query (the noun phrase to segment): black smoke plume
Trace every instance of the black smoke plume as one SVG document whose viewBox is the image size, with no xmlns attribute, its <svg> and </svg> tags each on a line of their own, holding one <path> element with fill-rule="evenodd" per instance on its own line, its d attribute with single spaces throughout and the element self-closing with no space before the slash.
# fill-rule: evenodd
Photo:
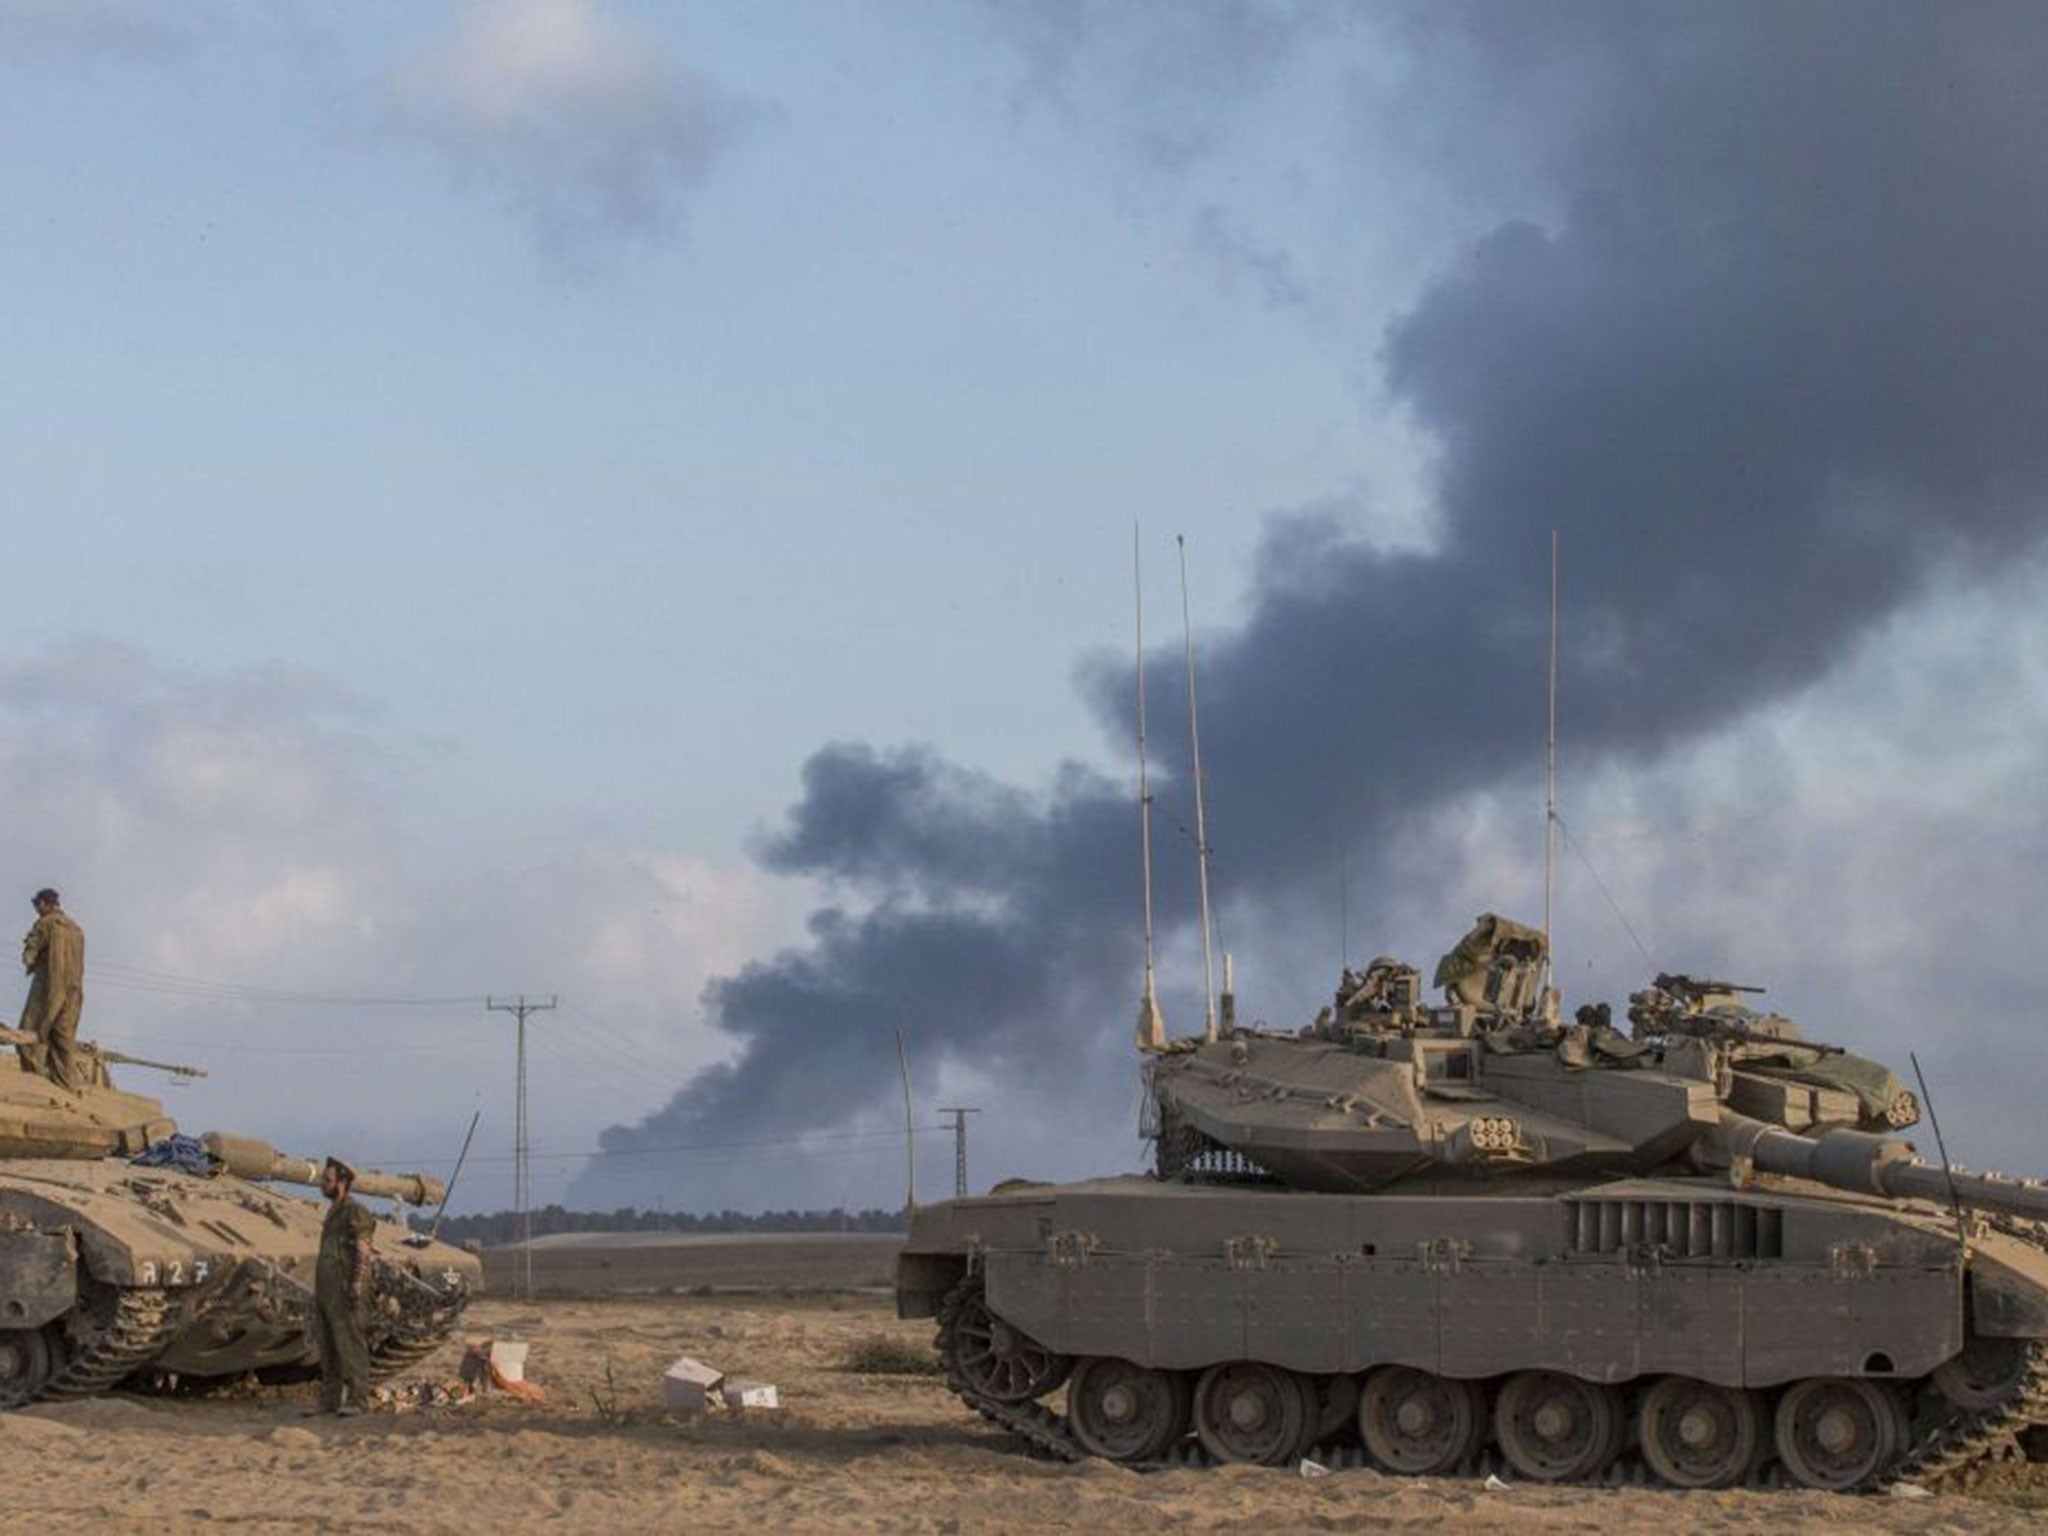
<svg viewBox="0 0 2048 1536">
<path fill-rule="evenodd" d="M 1527 136 L 1554 215 L 1483 226 L 1378 343 L 1385 381 L 1437 442 L 1435 545 L 1425 553 L 1388 553 L 1360 540 L 1341 504 L 1271 518 L 1243 624 L 1203 643 L 1203 742 L 1237 915 L 1328 890 L 1334 839 L 1369 846 L 1419 815 L 1527 774 L 1538 750 L 1548 530 L 1562 531 L 1571 596 L 1563 682 L 1576 761 L 1646 762 L 1822 679 L 1875 624 L 1940 578 L 1962 583 L 2038 546 L 2048 519 L 2048 303 L 2048 33 L 2035 6 L 1863 4 L 1483 7 L 1424 16 L 1411 37 L 1447 111 L 1493 114 L 1470 129 Z M 1075 767 L 1035 798 L 918 752 L 833 745 L 813 756 L 787 827 L 764 851 L 769 868 L 831 881 L 849 903 L 817 914 L 810 945 L 754 964 L 709 990 L 710 1014 L 740 1050 L 643 1124 L 606 1133 L 609 1151 L 758 1128 L 831 1126 L 887 1102 L 895 1061 L 875 1041 L 905 1022 L 936 1055 L 1041 1091 L 1118 1041 L 1135 996 L 1136 821 L 1128 783 Z M 1177 655 L 1160 654 L 1150 679 L 1165 804 L 1186 812 Z M 1130 668 L 1098 661 L 1083 676 L 1114 743 L 1130 739 Z M 1547 112 L 1532 82 L 1570 81 L 1569 115 Z M 599 1158 L 585 1188 L 612 1190 L 616 1159 Z"/>
</svg>

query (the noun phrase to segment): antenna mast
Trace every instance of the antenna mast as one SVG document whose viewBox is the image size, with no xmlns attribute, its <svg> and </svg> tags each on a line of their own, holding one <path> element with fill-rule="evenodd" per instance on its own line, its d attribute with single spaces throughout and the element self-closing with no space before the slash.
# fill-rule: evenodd
<svg viewBox="0 0 2048 1536">
<path fill-rule="evenodd" d="M 904 1127 L 906 1158 L 906 1214 L 913 1214 L 917 1207 L 915 1188 L 915 1152 L 911 1082 L 903 1029 L 899 1024 L 895 1032 L 904 1099 Z"/>
<path fill-rule="evenodd" d="M 1559 591 L 1559 534 L 1555 528 L 1551 532 L 1550 614 L 1545 771 L 1545 810 L 1543 852 L 1543 930 L 1545 942 L 1542 988 L 1546 994 L 1554 982 L 1553 897 L 1555 835 L 1558 821 L 1556 805 L 1556 720 L 1558 681 Z"/>
<path fill-rule="evenodd" d="M 1213 962 L 1213 937 L 1209 884 L 1210 849 L 1206 833 L 1204 772 L 1202 767 L 1184 535 L 1176 535 L 1179 551 L 1192 759 L 1197 824 L 1196 828 L 1205 989 L 1204 1002 L 1204 1040 L 1213 1043 L 1218 1037 Z"/>
<path fill-rule="evenodd" d="M 1156 998 L 1151 830 L 1152 797 L 1149 788 L 1146 742 L 1146 686 L 1141 565 L 1139 527 L 1134 519 L 1134 575 L 1136 631 L 1137 741 L 1141 826 L 1144 927 L 1144 979 L 1135 1040 L 1139 1051 L 1159 1051 L 1166 1047 L 1165 1022 Z"/>
</svg>

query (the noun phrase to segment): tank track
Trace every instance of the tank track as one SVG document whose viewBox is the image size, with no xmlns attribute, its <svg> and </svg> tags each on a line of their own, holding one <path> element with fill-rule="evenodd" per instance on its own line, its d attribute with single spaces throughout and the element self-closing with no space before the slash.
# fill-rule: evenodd
<svg viewBox="0 0 2048 1536">
<path fill-rule="evenodd" d="M 376 1288 L 398 1312 L 389 1330 L 370 1347 L 370 1374 L 372 1381 L 385 1381 L 418 1363 L 453 1336 L 471 1297 L 461 1288 L 452 1293 L 435 1291 L 411 1276 L 387 1269 L 379 1272 Z"/>
<path fill-rule="evenodd" d="M 81 1348 L 29 1400 L 75 1400 L 105 1392 L 148 1364 L 162 1351 L 176 1325 L 176 1312 L 166 1294 L 161 1289 L 123 1289 L 117 1292 L 114 1314 L 110 1321 L 86 1340 Z"/>
<path fill-rule="evenodd" d="M 408 1335 L 392 1335 L 370 1349 L 369 1375 L 373 1382 L 382 1382 L 405 1371 L 430 1355 L 452 1335 L 453 1323 L 437 1331 Z"/>
<path fill-rule="evenodd" d="M 1035 1450 L 1050 1457 L 1073 1462 L 1089 1460 L 1092 1455 L 1073 1437 L 1063 1416 L 1034 1401 L 1013 1404 L 1000 1402 L 975 1390 L 958 1371 L 950 1346 L 955 1324 L 966 1303 L 981 1291 L 980 1276 L 971 1274 L 956 1284 L 943 1300 L 938 1314 L 939 1328 L 936 1345 L 944 1366 L 948 1388 L 984 1417 L 1027 1442 Z M 1141 1468 L 1148 1464 L 1132 1463 Z"/>
<path fill-rule="evenodd" d="M 1992 1457 L 2004 1441 L 2033 1426 L 2048 1422 L 2048 1341 L 2036 1340 L 2027 1345 L 2025 1367 L 2001 1401 L 1986 1409 L 1956 1414 L 1924 1433 L 1901 1459 L 1864 1486 L 1864 1492 L 1899 1481 L 1930 1482 L 1951 1476 Z"/>
<path fill-rule="evenodd" d="M 2027 1367 L 2001 1402 L 1984 1410 L 1953 1415 L 1923 1432 L 1912 1448 L 1857 1491 L 1876 1492 L 1899 1482 L 1929 1483 L 1948 1478 L 1992 1457 L 2014 1435 L 2036 1424 L 2048 1424 L 2048 1340 L 2029 1345 Z M 940 1304 L 937 1344 L 949 1389 L 987 1420 L 1024 1441 L 1036 1454 L 1078 1464 L 1094 1456 L 1072 1433 L 1064 1416 L 1035 1401 L 1005 1404 L 977 1391 L 957 1371 L 949 1348 L 954 1320 L 981 1288 L 980 1276 L 970 1274 L 957 1283 Z M 1598 1481 L 1605 1486 L 1663 1486 L 1638 1454 L 1620 1457 Z M 1185 1445 L 1168 1457 L 1118 1463 L 1137 1472 L 1215 1465 L 1215 1459 L 1198 1445 Z M 1353 1446 L 1336 1452 L 1320 1446 L 1308 1454 L 1330 1467 L 1367 1467 L 1373 1463 Z M 1467 1470 L 1472 1476 L 1503 1470 L 1493 1456 L 1483 1453 Z M 1784 1487 L 1780 1479 L 1752 1474 L 1750 1487 Z"/>
</svg>

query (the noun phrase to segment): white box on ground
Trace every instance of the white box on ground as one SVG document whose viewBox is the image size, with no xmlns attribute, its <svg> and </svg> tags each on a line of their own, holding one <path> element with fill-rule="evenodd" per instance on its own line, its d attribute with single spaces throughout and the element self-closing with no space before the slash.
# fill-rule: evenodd
<svg viewBox="0 0 2048 1536">
<path fill-rule="evenodd" d="M 779 1409 L 779 1395 L 776 1385 L 746 1379 L 730 1378 L 725 1381 L 722 1391 L 726 1405 L 733 1409 Z"/>
<path fill-rule="evenodd" d="M 712 1394 L 724 1380 L 723 1373 L 691 1357 L 679 1357 L 665 1372 L 663 1382 L 663 1398 L 665 1406 L 674 1412 L 701 1413 L 709 1407 Z"/>
<path fill-rule="evenodd" d="M 524 1381 L 524 1369 L 530 1346 L 522 1342 L 493 1341 L 490 1347 L 490 1363 L 500 1377 L 508 1381 Z"/>
</svg>

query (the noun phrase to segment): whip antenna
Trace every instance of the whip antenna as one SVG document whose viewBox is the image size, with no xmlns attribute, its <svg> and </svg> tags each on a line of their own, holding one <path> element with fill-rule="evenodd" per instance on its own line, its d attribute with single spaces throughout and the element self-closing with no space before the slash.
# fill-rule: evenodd
<svg viewBox="0 0 2048 1536">
<path fill-rule="evenodd" d="M 1559 591 L 1559 535 L 1555 528 L 1551 532 L 1550 615 L 1545 768 L 1545 811 L 1543 849 L 1543 931 L 1545 944 L 1540 993 L 1546 998 L 1555 976 L 1553 925 L 1554 852 L 1558 819 L 1556 803 L 1556 722 L 1558 679 Z"/>
<path fill-rule="evenodd" d="M 1922 1101 L 1927 1109 L 1930 1126 L 1935 1136 L 1961 1245 L 1965 1256 L 1969 1251 L 1969 1236 L 1968 1225 L 1955 1183 L 1954 1172 L 1947 1153 L 1930 1091 L 1917 1059 L 1917 1053 L 1909 1051 L 1909 1058 L 1921 1091 Z"/>
<path fill-rule="evenodd" d="M 1196 809 L 1196 834 L 1204 974 L 1204 1040 L 1213 1043 L 1218 1037 L 1213 958 L 1213 942 L 1209 882 L 1210 847 L 1206 833 L 1204 774 L 1200 749 L 1196 683 L 1188 591 L 1187 562 L 1184 535 L 1177 535 L 1180 565 L 1192 762 Z"/>
<path fill-rule="evenodd" d="M 1134 520 L 1133 560 L 1136 624 L 1137 748 L 1141 838 L 1144 932 L 1144 979 L 1135 1039 L 1139 1051 L 1160 1051 L 1167 1045 L 1163 1015 L 1156 998 L 1151 829 L 1152 796 L 1149 787 L 1146 742 L 1146 689 L 1141 559 L 1138 523 Z"/>
<path fill-rule="evenodd" d="M 417 1246 L 425 1246 L 437 1240 L 439 1230 L 466 1160 L 481 1114 L 480 1109 L 475 1111 L 441 1201 L 428 1232 L 416 1242 L 410 1238 L 406 1240 Z"/>
</svg>

